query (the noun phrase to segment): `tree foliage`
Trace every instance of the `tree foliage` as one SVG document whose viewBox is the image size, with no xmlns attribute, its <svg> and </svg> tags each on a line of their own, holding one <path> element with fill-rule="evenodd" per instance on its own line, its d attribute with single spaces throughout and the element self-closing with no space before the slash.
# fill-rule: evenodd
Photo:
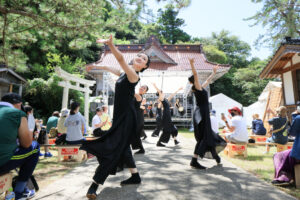
<svg viewBox="0 0 300 200">
<path fill-rule="evenodd" d="M 167 6 L 165 10 L 160 9 L 159 12 L 158 24 L 160 25 L 159 30 L 159 32 L 168 43 L 174 44 L 178 42 L 178 41 L 182 41 L 185 42 L 190 40 L 191 36 L 184 32 L 181 28 L 184 24 L 184 20 L 180 18 L 177 18 L 179 11 L 176 11 L 173 6 Z"/>
<path fill-rule="evenodd" d="M 259 46 L 265 44 L 273 48 L 277 46 L 283 39 L 283 38 L 288 36 L 294 38 L 300 37 L 300 0 L 250 0 L 254 3 L 258 3 L 263 4 L 262 9 L 253 16 L 246 19 L 247 20 L 254 20 L 253 26 L 260 24 L 266 29 L 266 33 L 260 35 L 256 41 L 256 45 Z"/>
<path fill-rule="evenodd" d="M 219 33 L 212 33 L 212 36 L 207 38 L 196 38 L 195 40 L 200 42 L 204 46 L 203 49 L 209 61 L 218 63 L 231 64 L 231 69 L 226 74 L 211 85 L 211 94 L 214 95 L 220 93 L 222 93 L 232 98 L 246 106 L 250 105 L 257 100 L 257 98 L 265 86 L 267 81 L 259 79 L 259 74 L 262 69 L 264 62 L 258 59 L 246 60 L 250 57 L 250 45 L 239 39 L 237 36 L 231 35 L 228 31 L 224 31 L 224 30 Z"/>
</svg>

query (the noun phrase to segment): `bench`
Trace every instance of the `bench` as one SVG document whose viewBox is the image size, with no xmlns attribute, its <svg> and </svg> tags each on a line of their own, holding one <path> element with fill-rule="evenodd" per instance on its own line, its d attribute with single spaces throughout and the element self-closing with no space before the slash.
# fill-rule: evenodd
<svg viewBox="0 0 300 200">
<path fill-rule="evenodd" d="M 236 156 L 242 156 L 246 158 L 247 156 L 247 143 L 241 143 L 237 144 L 231 143 L 227 143 L 227 145 L 224 151 L 224 154 L 227 156 L 232 158 Z"/>
<path fill-rule="evenodd" d="M 293 145 L 293 142 L 290 142 L 284 145 L 280 144 L 276 144 L 277 148 L 277 152 L 279 152 L 292 149 Z"/>
<path fill-rule="evenodd" d="M 248 137 L 256 141 L 254 142 L 256 143 L 265 143 L 267 141 L 268 137 L 267 136 L 259 135 L 251 135 Z"/>
<path fill-rule="evenodd" d="M 5 193 L 10 189 L 8 188 L 12 188 L 12 174 L 10 173 L 6 173 L 8 174 L 4 174 L 0 176 L 0 194 Z"/>
<path fill-rule="evenodd" d="M 68 156 L 73 156 L 75 157 L 77 162 L 79 162 L 83 161 L 87 159 L 87 156 L 86 151 L 79 150 L 79 149 L 81 145 L 56 145 L 55 147 L 57 148 L 58 152 L 58 162 L 60 162 L 62 157 L 66 158 Z"/>
<path fill-rule="evenodd" d="M 300 164 L 296 164 L 294 167 L 295 175 L 295 184 L 297 189 L 300 189 Z"/>
</svg>

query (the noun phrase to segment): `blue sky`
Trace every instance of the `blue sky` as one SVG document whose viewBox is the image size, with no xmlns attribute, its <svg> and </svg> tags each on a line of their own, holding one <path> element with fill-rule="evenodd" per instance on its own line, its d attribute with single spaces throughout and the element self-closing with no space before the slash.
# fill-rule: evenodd
<svg viewBox="0 0 300 200">
<path fill-rule="evenodd" d="M 255 4 L 250 1 L 252 0 L 192 0 L 191 6 L 180 11 L 179 17 L 184 19 L 186 24 L 183 28 L 183 30 L 194 37 L 206 37 L 211 36 L 211 32 L 219 32 L 224 29 L 230 31 L 231 34 L 238 36 L 242 40 L 246 42 L 251 45 L 252 51 L 252 57 L 258 57 L 264 59 L 271 55 L 272 55 L 272 50 L 267 48 L 260 48 L 259 50 L 255 49 L 254 44 L 255 39 L 257 38 L 259 34 L 264 34 L 265 30 L 260 26 L 249 27 L 253 23 L 250 21 L 244 21 L 243 19 L 247 18 L 254 15 L 262 6 L 261 4 Z M 153 9 L 153 13 L 156 14 L 156 10 L 164 6 L 161 2 L 160 4 L 152 4 L 151 6 Z M 155 0 L 148 0 L 149 2 L 153 2 Z"/>
</svg>

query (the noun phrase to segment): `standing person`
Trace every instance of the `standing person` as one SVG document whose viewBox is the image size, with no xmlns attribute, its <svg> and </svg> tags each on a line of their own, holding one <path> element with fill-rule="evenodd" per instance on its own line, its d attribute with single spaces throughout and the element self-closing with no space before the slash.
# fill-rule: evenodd
<svg viewBox="0 0 300 200">
<path fill-rule="evenodd" d="M 145 109 L 146 102 L 146 98 L 143 98 L 141 103 L 140 110 L 140 115 L 142 115 L 143 119 L 143 125 L 144 123 L 144 112 L 146 108 Z M 145 140 L 147 137 L 147 136 L 144 129 L 144 124 L 141 132 L 140 133 L 140 137 L 143 139 L 141 140 Z"/>
<path fill-rule="evenodd" d="M 116 83 L 115 89 L 115 93 L 113 118 L 113 122 L 112 126 L 103 137 L 100 138 L 93 141 L 87 141 L 82 144 L 82 149 L 96 156 L 100 165 L 98 167 L 93 178 L 93 182 L 87 192 L 87 197 L 91 199 L 96 199 L 96 193 L 99 184 L 103 185 L 109 174 L 116 174 L 117 170 L 122 170 L 124 166 L 128 167 L 132 175 L 129 179 L 121 182 L 121 185 L 136 184 L 141 184 L 141 179 L 135 164 L 130 147 L 131 140 L 137 129 L 136 114 L 134 106 L 134 101 L 135 87 L 139 80 L 139 72 L 142 72 L 150 66 L 150 58 L 144 53 L 139 53 L 133 59 L 132 66 L 128 65 L 120 51 L 113 44 L 112 35 L 106 40 L 100 39 L 96 42 L 106 44 L 110 49 L 125 73 L 122 73 L 118 70 L 114 68 L 103 66 L 98 66 L 94 64 L 87 66 L 87 70 L 96 69 L 106 70 L 113 73 L 119 77 Z"/>
<path fill-rule="evenodd" d="M 190 163 L 190 167 L 197 169 L 206 169 L 197 161 L 198 157 L 203 158 L 206 152 L 210 152 L 218 164 L 222 161 L 221 160 L 217 153 L 216 149 L 218 142 L 222 143 L 222 139 L 212 131 L 210 117 L 208 96 L 207 91 L 203 88 L 206 88 L 210 83 L 212 79 L 215 75 L 218 69 L 218 65 L 213 68 L 213 72 L 203 84 L 203 85 L 200 84 L 197 72 L 194 66 L 194 59 L 189 59 L 193 75 L 188 79 L 191 84 L 193 84 L 192 88 L 196 101 L 197 106 L 194 112 L 193 120 L 194 126 L 194 132 L 197 143 L 195 147 L 194 154 Z"/>
<path fill-rule="evenodd" d="M 287 108 L 283 106 L 281 106 L 276 109 L 276 114 L 273 110 L 269 109 L 266 111 L 273 114 L 273 116 L 277 116 L 270 119 L 269 118 L 268 123 L 273 126 L 272 131 L 272 136 L 268 138 L 266 142 L 269 143 L 276 143 L 284 145 L 285 144 L 288 142 L 288 136 L 287 129 L 289 121 L 287 117 Z M 270 147 L 269 145 L 266 145 L 266 154 L 269 153 Z"/>
<path fill-rule="evenodd" d="M 152 134 L 151 136 L 154 137 L 158 137 L 160 132 L 162 129 L 162 104 L 159 100 L 156 107 L 156 125 L 155 129 Z M 160 94 L 156 93 L 157 96 Z"/>
<path fill-rule="evenodd" d="M 251 117 L 253 117 L 252 126 L 252 134 L 257 135 L 266 135 L 266 130 L 264 126 L 263 121 L 260 119 L 258 114 L 255 114 Z"/>
<path fill-rule="evenodd" d="M 161 147 L 165 147 L 165 145 L 161 143 L 168 143 L 171 135 L 173 137 L 175 145 L 179 145 L 179 141 L 177 139 L 178 132 L 177 128 L 173 123 L 171 119 L 171 114 L 170 107 L 169 103 L 172 98 L 181 90 L 182 90 L 182 87 L 178 89 L 175 93 L 171 94 L 168 98 L 165 98 L 165 97 L 161 90 L 158 89 L 155 83 L 153 83 L 153 85 L 157 91 L 159 95 L 159 100 L 162 104 L 163 108 L 163 112 L 162 121 L 163 132 L 158 141 L 156 145 L 157 146 Z"/>
<path fill-rule="evenodd" d="M 26 115 L 22 110 L 21 112 L 22 101 L 21 97 L 17 94 L 13 93 L 8 93 L 3 96 L 0 103 L 0 174 L 4 174 L 9 172 L 9 171 L 19 167 L 20 168 L 19 172 L 14 189 L 15 195 L 16 193 L 15 200 L 23 200 L 32 198 L 35 194 L 35 191 L 27 188 L 27 183 L 29 179 L 32 175 L 38 162 L 39 158 L 39 145 L 36 141 L 32 141 L 33 135 L 32 131 L 29 130 Z"/>
<path fill-rule="evenodd" d="M 72 102 L 70 106 L 70 114 L 66 119 L 64 123 L 64 126 L 67 127 L 66 143 L 69 144 L 81 144 L 85 139 L 83 136 L 84 133 L 85 121 L 84 117 L 80 114 L 79 110 L 80 108 L 80 104 L 76 102 Z"/>
<path fill-rule="evenodd" d="M 97 107 L 99 108 L 96 108 L 96 115 L 93 117 L 92 122 L 92 126 L 93 134 L 94 136 L 98 136 L 102 137 L 105 132 L 102 129 L 103 126 L 105 126 L 108 120 L 107 118 L 105 121 L 100 120 L 103 113 L 103 111 L 101 107 Z"/>
<path fill-rule="evenodd" d="M 211 110 L 210 118 L 211 122 L 211 127 L 214 132 L 214 133 L 219 134 L 219 125 L 218 118 L 216 116 L 216 112 L 215 110 Z"/>
<path fill-rule="evenodd" d="M 143 115 L 144 110 L 140 107 L 142 106 L 141 104 L 143 100 L 143 95 L 148 91 L 148 87 L 147 85 L 143 85 L 139 88 L 139 92 L 135 94 L 135 97 L 134 102 L 137 118 L 137 129 L 136 134 L 132 138 L 131 145 L 133 150 L 140 149 L 134 154 L 144 154 L 145 152 L 141 139 L 141 135 L 145 134 L 144 131 L 144 113 Z"/>
</svg>

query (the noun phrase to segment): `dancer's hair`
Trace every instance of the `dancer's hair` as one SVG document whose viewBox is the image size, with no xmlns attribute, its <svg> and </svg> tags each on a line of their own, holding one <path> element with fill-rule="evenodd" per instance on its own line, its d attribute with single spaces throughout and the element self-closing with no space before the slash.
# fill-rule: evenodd
<svg viewBox="0 0 300 200">
<path fill-rule="evenodd" d="M 75 114 L 75 110 L 81 105 L 77 102 L 72 102 L 70 106 L 70 115 L 74 115 Z"/>
<path fill-rule="evenodd" d="M 148 59 L 147 63 L 146 64 L 147 67 L 142 69 L 140 72 L 142 72 L 147 69 L 149 68 L 151 61 L 150 62 L 150 57 L 143 51 L 142 51 L 138 54 L 142 53 L 146 55 Z"/>
<path fill-rule="evenodd" d="M 192 83 L 194 86 L 194 75 L 191 75 L 188 79 L 190 83 Z"/>
<path fill-rule="evenodd" d="M 52 115 L 53 116 L 59 117 L 59 111 L 54 111 Z"/>
<path fill-rule="evenodd" d="M 147 92 L 149 88 L 148 87 L 147 85 L 143 85 L 140 87 L 145 87 L 146 88 L 146 92 Z"/>
</svg>

